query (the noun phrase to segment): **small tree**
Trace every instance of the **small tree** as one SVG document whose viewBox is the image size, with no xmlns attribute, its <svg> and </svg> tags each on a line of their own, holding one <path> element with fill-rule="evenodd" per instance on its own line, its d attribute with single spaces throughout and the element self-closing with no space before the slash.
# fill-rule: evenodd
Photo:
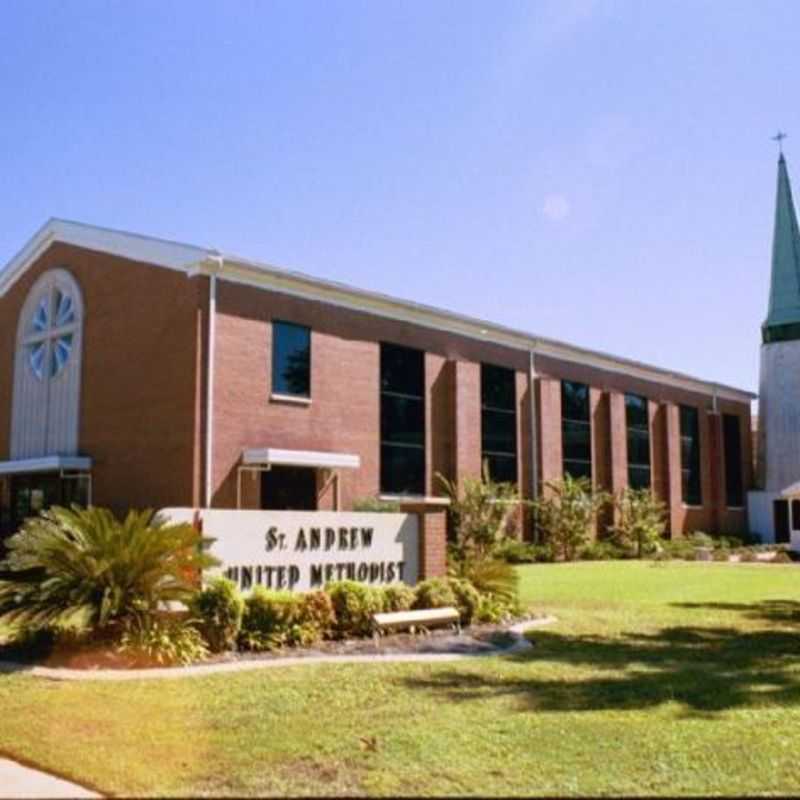
<svg viewBox="0 0 800 800">
<path fill-rule="evenodd" d="M 652 551 L 665 532 L 666 526 L 666 508 L 649 489 L 640 489 L 624 488 L 614 499 L 617 516 L 616 524 L 612 527 L 612 534 L 619 544 L 636 550 L 637 557 L 641 558 L 645 552 Z"/>
<path fill-rule="evenodd" d="M 566 473 L 562 481 L 546 482 L 545 487 L 550 493 L 533 504 L 538 528 L 543 534 L 546 541 L 561 558 L 568 561 L 574 560 L 580 547 L 587 541 L 591 524 L 600 510 L 610 501 L 607 493 L 594 491 L 590 481 L 586 478 L 574 478 Z"/>
<path fill-rule="evenodd" d="M 523 502 L 515 485 L 510 483 L 497 483 L 491 480 L 487 466 L 484 462 L 482 479 L 464 478 L 460 485 L 437 473 L 437 477 L 451 500 L 450 510 L 453 517 L 456 535 L 455 550 L 460 560 L 489 558 L 496 544 L 514 530 L 516 515 Z"/>
</svg>

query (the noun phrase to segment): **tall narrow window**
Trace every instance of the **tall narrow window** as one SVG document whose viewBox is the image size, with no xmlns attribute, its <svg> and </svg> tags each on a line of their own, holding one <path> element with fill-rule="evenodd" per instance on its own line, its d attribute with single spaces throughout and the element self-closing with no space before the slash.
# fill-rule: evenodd
<svg viewBox="0 0 800 800">
<path fill-rule="evenodd" d="M 272 363 L 272 392 L 275 394 L 306 398 L 310 398 L 310 329 L 304 326 L 286 322 L 274 321 L 273 326 Z"/>
<path fill-rule="evenodd" d="M 425 410 L 424 351 L 391 344 L 381 343 L 381 380 L 380 389 L 381 443 L 380 488 L 383 493 L 421 495 L 425 493 Z"/>
<path fill-rule="evenodd" d="M 684 504 L 694 506 L 702 506 L 701 471 L 699 421 L 699 414 L 698 409 L 694 407 L 680 406 L 681 467 L 682 471 L 682 496 Z"/>
<path fill-rule="evenodd" d="M 482 462 L 487 462 L 490 478 L 496 482 L 504 482 L 517 483 L 516 391 L 516 382 L 514 370 L 486 364 L 481 364 L 481 420 Z"/>
<path fill-rule="evenodd" d="M 650 442 L 648 411 L 648 402 L 646 398 L 638 395 L 626 394 L 625 399 L 628 471 L 628 484 L 631 489 L 649 489 L 651 485 Z"/>
<path fill-rule="evenodd" d="M 591 432 L 589 386 L 581 383 L 566 381 L 562 381 L 562 426 L 563 472 L 575 478 L 583 477 L 592 478 L 591 456 Z"/>
<path fill-rule="evenodd" d="M 724 413 L 723 418 L 723 435 L 726 500 L 727 507 L 743 507 L 743 494 L 741 446 L 739 416 Z"/>
</svg>

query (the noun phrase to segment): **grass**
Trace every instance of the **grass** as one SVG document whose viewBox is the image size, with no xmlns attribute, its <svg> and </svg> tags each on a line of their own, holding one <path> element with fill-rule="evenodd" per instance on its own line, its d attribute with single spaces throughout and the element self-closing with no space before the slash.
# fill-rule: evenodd
<svg viewBox="0 0 800 800">
<path fill-rule="evenodd" d="M 790 566 L 601 562 L 569 565 L 537 565 L 520 568 L 525 599 L 536 611 L 556 614 L 559 623 L 533 634 L 534 649 L 518 656 L 429 665 L 313 665 L 235 675 L 165 681 L 73 684 L 50 682 L 19 674 L 0 676 L 0 751 L 93 785 L 106 793 L 175 795 L 310 794 L 424 795 L 798 794 L 795 741 L 800 719 L 800 569 Z"/>
</svg>

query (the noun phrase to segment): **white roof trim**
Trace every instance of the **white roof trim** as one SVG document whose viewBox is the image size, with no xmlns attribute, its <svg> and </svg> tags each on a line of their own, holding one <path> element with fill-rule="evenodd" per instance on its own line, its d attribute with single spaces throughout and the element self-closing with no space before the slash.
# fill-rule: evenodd
<svg viewBox="0 0 800 800">
<path fill-rule="evenodd" d="M 191 272 L 197 263 L 214 255 L 214 251 L 194 246 L 58 219 L 51 219 L 41 227 L 17 255 L 12 258 L 0 272 L 0 297 L 2 297 L 51 244 L 58 242 L 180 271 Z"/>
<path fill-rule="evenodd" d="M 0 462 L 0 475 L 66 471 L 76 471 L 87 472 L 91 470 L 92 464 L 92 459 L 88 457 L 56 456 Z"/>
<path fill-rule="evenodd" d="M 295 450 L 269 448 L 245 449 L 242 454 L 242 463 L 246 465 L 271 465 L 300 466 L 304 467 L 358 469 L 362 465 L 358 455 L 342 453 Z"/>
<path fill-rule="evenodd" d="M 781 495 L 783 497 L 787 497 L 800 496 L 800 481 L 793 484 L 782 490 Z"/>
<path fill-rule="evenodd" d="M 185 272 L 189 277 L 201 274 L 217 274 L 219 279 L 280 292 L 386 318 L 410 323 L 524 351 L 532 350 L 538 354 L 607 371 L 619 373 L 693 392 L 745 403 L 758 397 L 751 392 L 707 381 L 684 374 L 524 332 L 452 312 L 376 293 L 231 255 L 222 255 L 216 250 L 52 218 L 0 272 L 0 298 L 51 243 L 60 242 Z"/>
</svg>

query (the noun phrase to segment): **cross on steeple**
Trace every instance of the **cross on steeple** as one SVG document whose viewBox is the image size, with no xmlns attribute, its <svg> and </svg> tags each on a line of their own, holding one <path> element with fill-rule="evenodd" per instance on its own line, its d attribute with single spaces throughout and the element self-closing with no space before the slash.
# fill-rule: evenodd
<svg viewBox="0 0 800 800">
<path fill-rule="evenodd" d="M 779 152 L 782 156 L 782 141 L 789 135 L 779 130 L 775 136 L 771 137 L 773 141 L 777 141 L 779 148 Z"/>
</svg>

